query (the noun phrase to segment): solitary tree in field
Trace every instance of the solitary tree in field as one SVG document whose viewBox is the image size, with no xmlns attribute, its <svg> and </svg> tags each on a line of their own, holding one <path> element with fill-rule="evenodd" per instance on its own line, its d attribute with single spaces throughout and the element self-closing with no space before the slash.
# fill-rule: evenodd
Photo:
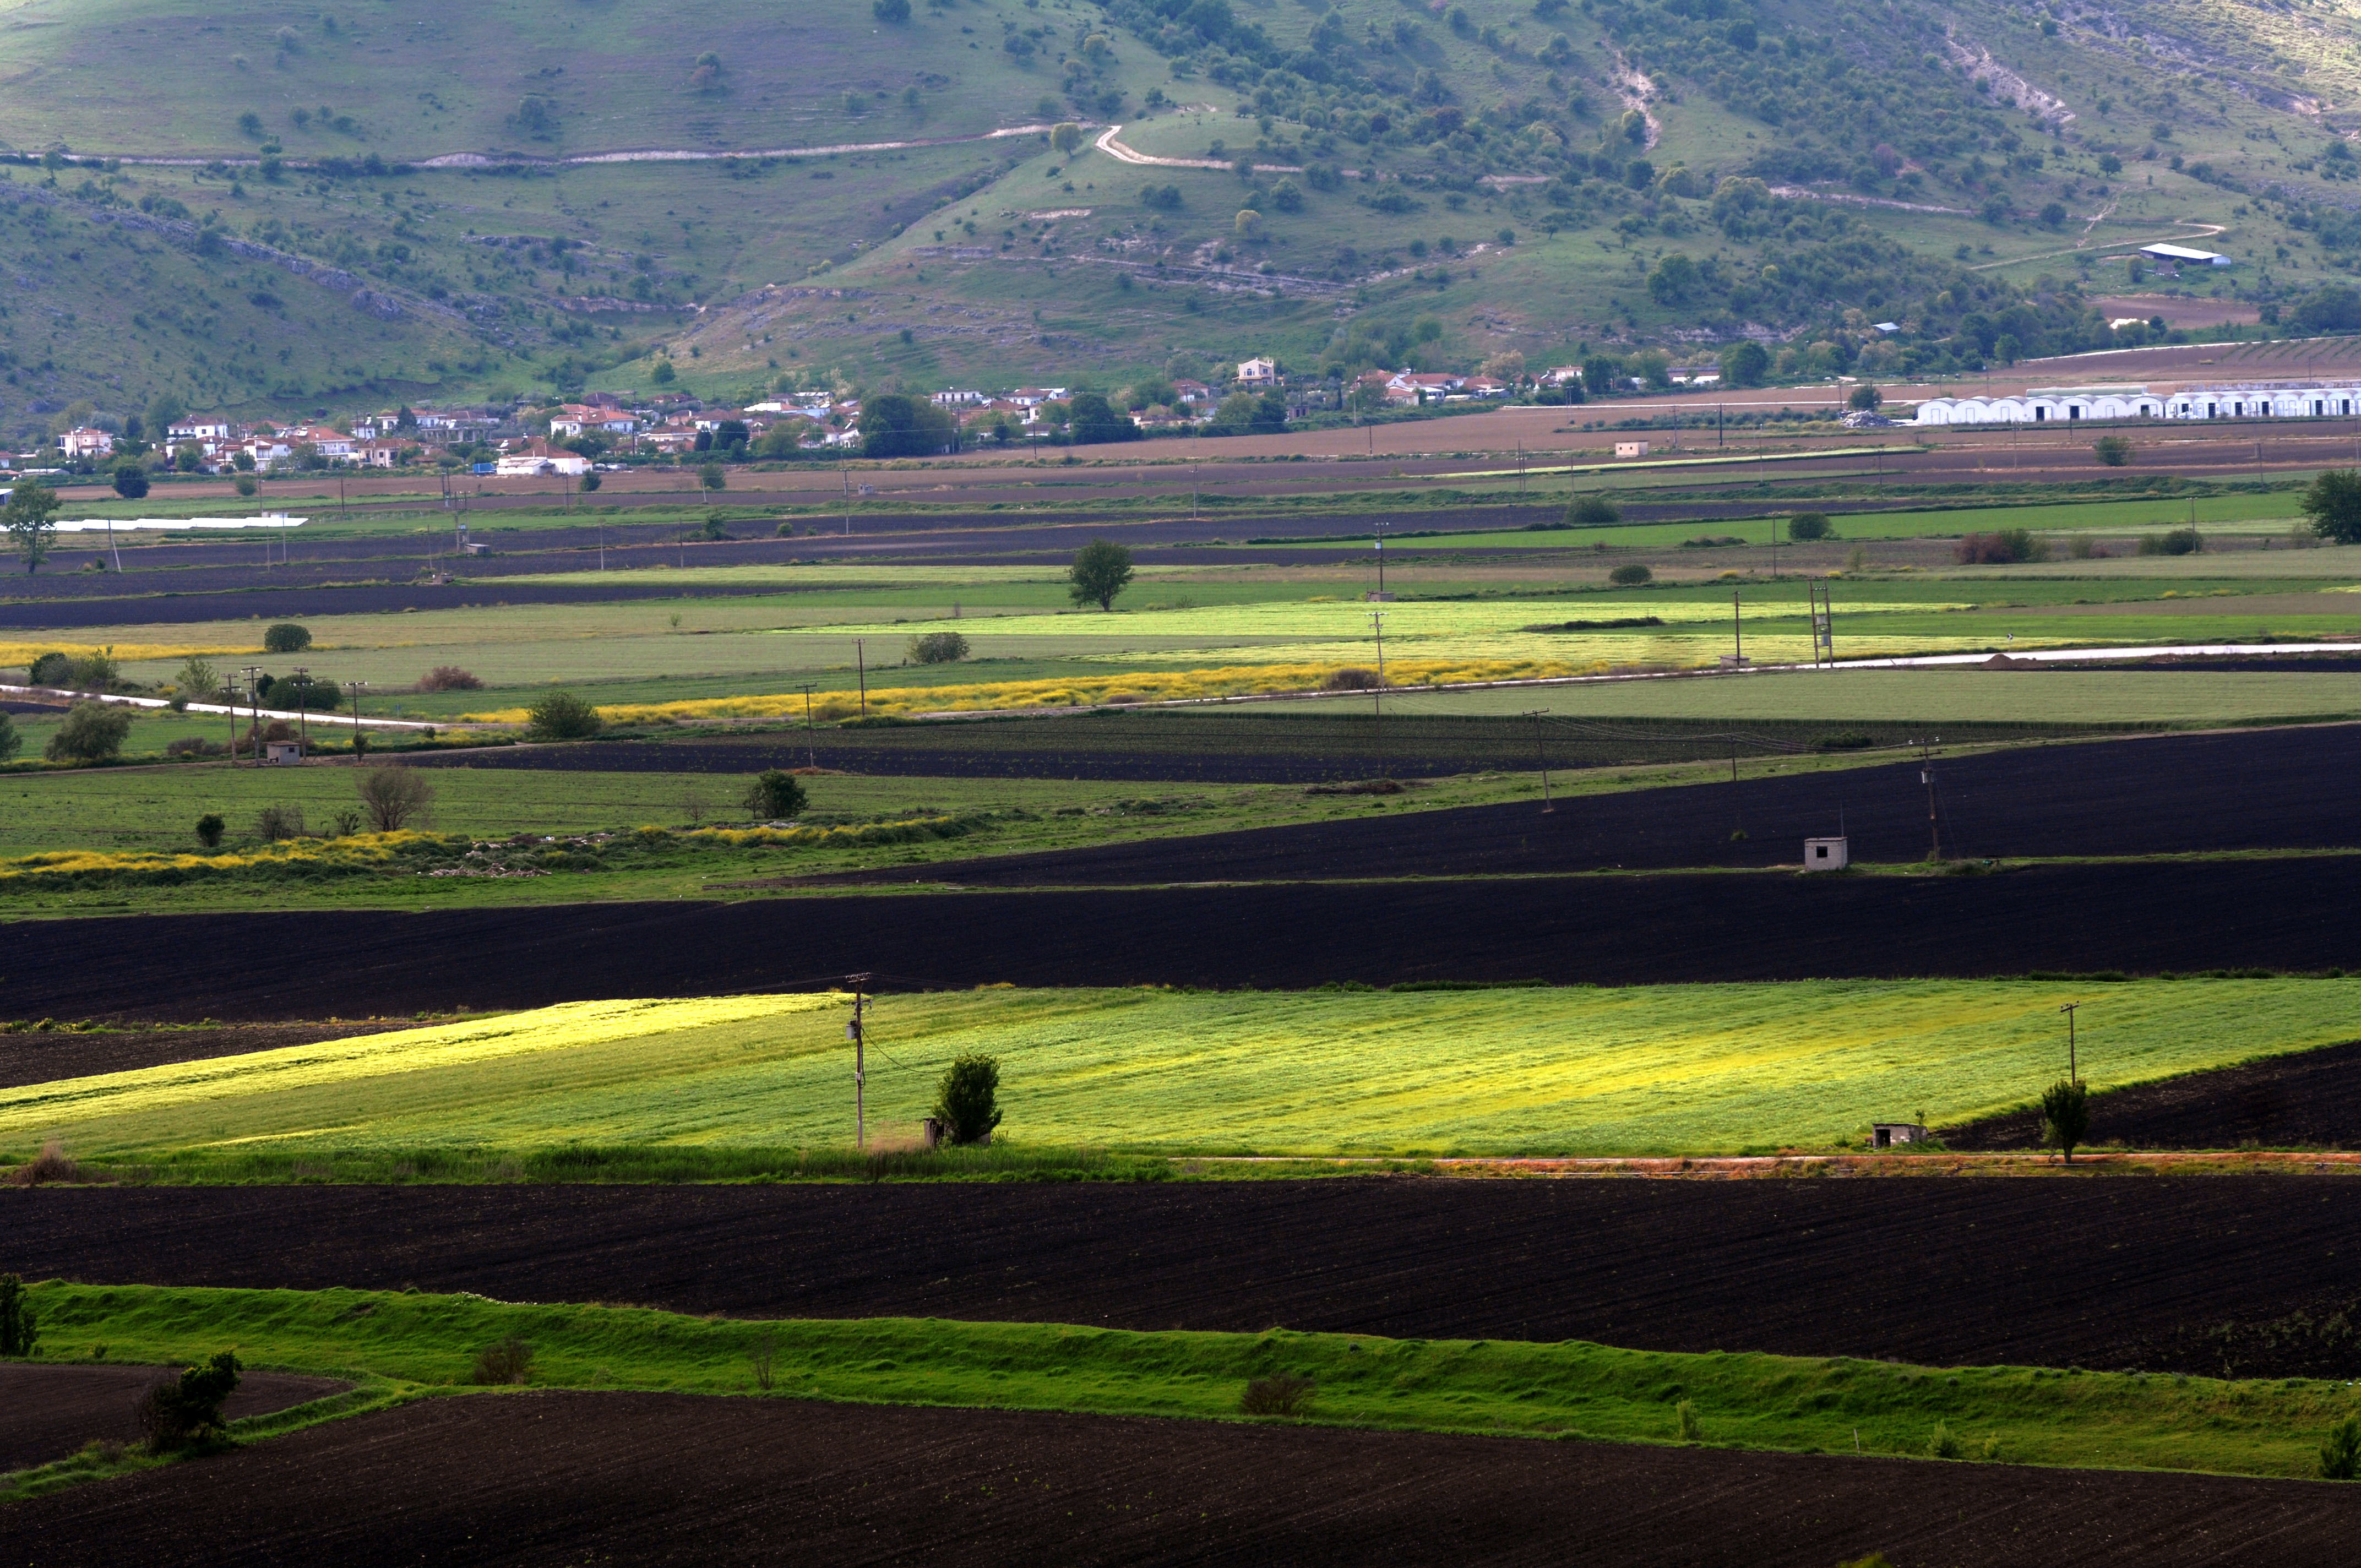
<svg viewBox="0 0 2361 1568">
<path fill-rule="evenodd" d="M 799 816 L 807 807 L 807 796 L 801 784 L 791 774 L 781 770 L 765 770 L 751 780 L 743 800 L 744 807 L 755 816 L 766 820 L 787 820 Z"/>
<path fill-rule="evenodd" d="M 586 740 L 598 733 L 603 721 L 593 705 L 570 691 L 557 690 L 544 696 L 527 710 L 531 736 L 537 740 Z"/>
<path fill-rule="evenodd" d="M 1071 121 L 1056 126 L 1050 133 L 1050 141 L 1054 149 L 1060 154 L 1070 156 L 1082 145 L 1083 134 L 1080 126 Z"/>
<path fill-rule="evenodd" d="M 1103 610 L 1111 611 L 1113 599 L 1133 580 L 1132 553 L 1125 546 L 1104 540 L 1094 540 L 1078 552 L 1070 571 L 1070 597 L 1077 606 L 1098 603 Z"/>
<path fill-rule="evenodd" d="M 1570 526 L 1580 527 L 1602 526 L 1620 521 L 1620 510 L 1611 499 L 1602 495 L 1589 494 L 1575 498 L 1570 503 L 1565 520 Z"/>
<path fill-rule="evenodd" d="M 943 1124 L 946 1138 L 954 1145 L 987 1141 L 1004 1117 L 995 1104 L 1000 1068 L 995 1057 L 972 1053 L 961 1056 L 945 1071 L 939 1083 L 938 1100 L 933 1113 Z"/>
<path fill-rule="evenodd" d="M 433 797 L 433 789 L 420 773 L 402 766 L 384 765 L 363 771 L 357 784 L 360 800 L 375 831 L 396 832 L 425 811 Z"/>
<path fill-rule="evenodd" d="M 2093 455 L 2102 465 L 2111 466 L 2124 466 L 2129 463 L 2134 454 L 2133 444 L 2125 436 L 2110 434 L 2100 438 L 2093 443 Z"/>
<path fill-rule="evenodd" d="M 2300 507 L 2319 536 L 2341 543 L 2361 543 L 2361 469 L 2328 469 L 2320 473 L 2300 499 Z"/>
<path fill-rule="evenodd" d="M 54 516 L 61 504 L 55 491 L 43 485 L 27 481 L 16 485 L 5 508 L 0 508 L 0 528 L 8 534 L 11 548 L 23 556 L 28 575 L 34 574 L 53 547 L 55 533 Z"/>
<path fill-rule="evenodd" d="M 2086 1085 L 2078 1080 L 2061 1080 L 2044 1091 L 2041 1103 L 2043 1122 L 2048 1140 L 2061 1146 L 2066 1162 L 2070 1164 L 2072 1148 L 2084 1140 L 2090 1125 Z"/>
<path fill-rule="evenodd" d="M 150 483 L 145 471 L 137 462 L 126 461 L 115 469 L 112 478 L 113 486 L 118 495 L 127 499 L 141 499 L 149 492 Z"/>
</svg>

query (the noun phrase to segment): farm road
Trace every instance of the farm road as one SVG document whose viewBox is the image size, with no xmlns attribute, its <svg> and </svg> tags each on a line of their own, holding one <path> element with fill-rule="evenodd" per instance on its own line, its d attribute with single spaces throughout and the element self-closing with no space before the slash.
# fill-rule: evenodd
<svg viewBox="0 0 2361 1568">
<path fill-rule="evenodd" d="M 1803 878 L 1713 873 L 1021 893 L 954 893 L 416 911 L 312 910 L 12 921 L 6 927 L 6 1010 L 16 1017 L 259 1020 L 541 1006 L 565 1001 L 803 989 L 868 970 L 891 989 L 1163 984 L 1268 989 L 1433 980 L 1598 983 L 2015 974 L 2042 970 L 2361 968 L 2361 936 L 2342 916 L 2361 899 L 2361 857 L 2338 857 L 2045 867 L 1976 877 Z M 335 952 L 334 965 L 224 964 L 221 952 Z"/>
<path fill-rule="evenodd" d="M 1618 1568 L 1817 1568 L 1876 1550 L 1915 1568 L 2345 1563 L 2361 1518 L 2361 1489 L 2319 1483 L 1987 1465 L 1010 1411 L 909 1409 L 657 1394 L 537 1392 L 433 1399 L 312 1429 L 216 1458 L 164 1468 L 11 1506 L 10 1533 L 37 1561 L 92 1565 L 410 1563 L 494 1564 L 955 1562 L 976 1568 L 1041 1564 L 1611 1564 Z"/>
<path fill-rule="evenodd" d="M 2219 1373 L 2195 1342 L 2217 1322 L 2269 1321 L 2349 1291 L 2361 1221 L 2347 1177 L 2269 1176 L 2105 1180 L 1884 1179 L 1856 1181 L 1488 1181 L 1406 1178 L 1133 1184 L 124 1188 L 0 1192 L 0 1266 L 35 1278 L 217 1287 L 460 1290 L 519 1301 L 621 1301 L 740 1317 L 916 1317 L 1076 1323 L 1137 1330 L 1349 1332 L 1400 1338 L 1582 1339 L 1640 1349 L 1885 1357 L 1926 1365 L 2028 1364 Z"/>
<path fill-rule="evenodd" d="M 811 881 L 836 883 L 926 883 L 1011 887 L 1295 880 L 1800 865 L 1805 838 L 1849 833 L 1854 861 L 1886 864 L 1921 861 L 1928 850 L 1928 796 L 1916 760 L 1887 766 L 1565 798 L 1546 816 L 1537 802 L 1405 815 L 1381 809 L 1364 818 L 842 873 Z M 2349 780 L 2361 773 L 2361 726 L 2334 725 L 2242 732 L 2152 737 L 2007 751 L 1936 762 L 1938 817 L 1946 854 L 1971 858 L 2114 856 L 2262 849 L 2332 849 L 2361 844 L 2361 827 L 2349 817 Z"/>
</svg>

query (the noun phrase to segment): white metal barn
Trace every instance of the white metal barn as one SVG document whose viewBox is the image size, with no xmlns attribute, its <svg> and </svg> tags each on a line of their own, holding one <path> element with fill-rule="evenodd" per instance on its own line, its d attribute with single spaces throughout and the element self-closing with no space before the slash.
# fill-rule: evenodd
<svg viewBox="0 0 2361 1568">
<path fill-rule="evenodd" d="M 2245 383 L 2184 387 L 2165 394 L 2141 386 L 2037 389 L 2015 395 L 1927 400 L 1917 407 L 1913 422 L 1919 425 L 1961 425 L 2157 420 L 2202 421 L 2222 419 L 2351 417 L 2361 410 L 2361 380 L 2329 383 Z"/>
</svg>

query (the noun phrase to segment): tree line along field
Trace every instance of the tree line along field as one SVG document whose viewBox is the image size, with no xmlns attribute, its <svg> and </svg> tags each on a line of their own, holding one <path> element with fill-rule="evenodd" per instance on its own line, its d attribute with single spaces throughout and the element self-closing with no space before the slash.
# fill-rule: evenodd
<svg viewBox="0 0 2361 1568">
<path fill-rule="evenodd" d="M 1828 982 L 1656 988 L 1208 994 L 1165 991 L 995 991 L 896 995 L 876 1003 L 869 1025 L 871 1129 L 914 1127 L 946 1061 L 971 1049 L 1001 1058 L 1007 1135 L 1030 1144 L 1182 1154 L 1695 1154 L 1855 1144 L 1872 1119 L 1960 1122 L 2025 1103 L 2063 1071 L 2059 1003 L 2083 1001 L 2081 1066 L 2096 1084 L 2117 1085 L 2339 1042 L 2355 1028 L 2346 981 L 2194 981 L 2080 987 L 2049 982 Z M 430 1149 L 527 1150 L 649 1145 L 728 1151 L 840 1146 L 851 1133 L 841 995 L 597 1003 L 0 1091 L 0 1145 L 25 1154 L 57 1137 L 88 1158 L 208 1168 L 258 1154 L 386 1158 Z"/>
</svg>

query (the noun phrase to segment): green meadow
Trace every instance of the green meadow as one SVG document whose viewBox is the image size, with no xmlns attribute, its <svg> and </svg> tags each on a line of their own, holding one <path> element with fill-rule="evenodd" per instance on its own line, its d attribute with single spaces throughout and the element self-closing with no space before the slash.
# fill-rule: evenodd
<svg viewBox="0 0 2361 1568">
<path fill-rule="evenodd" d="M 2152 981 L 2097 985 L 2046 981 L 1869 981 L 1459 991 L 1196 993 L 1161 990 L 978 992 L 887 995 L 869 1015 L 870 1129 L 905 1137 L 928 1111 L 942 1068 L 962 1052 L 987 1051 L 1002 1060 L 1005 1135 L 1021 1144 L 1148 1153 L 1379 1156 L 1707 1154 L 1850 1146 L 1874 1119 L 1952 1123 L 2026 1104 L 2065 1069 L 2059 1003 L 2081 1001 L 2081 1066 L 2091 1082 L 2112 1087 L 2327 1045 L 2361 1034 L 2355 981 L 2289 979 Z M 49 1138 L 100 1161 L 432 1150 L 542 1150 L 641 1146 L 721 1151 L 836 1149 L 852 1138 L 846 997 L 823 993 L 670 1002 L 601 1002 L 0 1091 L 0 1148 L 27 1155 Z"/>
<path fill-rule="evenodd" d="M 464 1390 L 476 1351 L 512 1336 L 533 1347 L 531 1386 L 938 1407 L 1060 1410 L 1191 1419 L 1234 1419 L 1247 1380 L 1281 1372 L 1314 1382 L 1312 1420 L 1330 1425 L 1634 1442 L 1679 1442 L 1685 1405 L 1697 1442 L 1734 1448 L 1931 1457 L 1945 1442 L 1956 1459 L 2095 1468 L 2169 1469 L 2289 1477 L 2314 1475 L 2321 1434 L 2361 1405 L 2349 1386 L 2297 1379 L 2260 1382 L 2003 1366 L 1941 1369 L 1853 1359 L 1630 1351 L 1589 1343 L 1393 1340 L 1344 1334 L 1143 1332 L 1056 1325 L 901 1319 L 730 1321 L 625 1307 L 525 1305 L 416 1292 L 252 1290 L 82 1286 L 52 1281 L 31 1289 L 49 1360 L 185 1363 L 232 1344 L 249 1366 L 346 1376 L 412 1397 Z M 13 1478 L 20 1496 L 71 1477 L 37 1472 Z"/>
</svg>

